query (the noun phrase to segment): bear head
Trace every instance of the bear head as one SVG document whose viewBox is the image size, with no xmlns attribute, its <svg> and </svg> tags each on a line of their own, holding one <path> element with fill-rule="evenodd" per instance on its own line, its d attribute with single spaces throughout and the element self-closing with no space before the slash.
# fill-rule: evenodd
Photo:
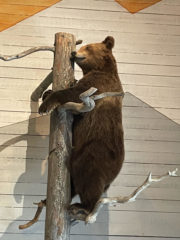
<svg viewBox="0 0 180 240">
<path fill-rule="evenodd" d="M 112 54 L 112 49 L 114 46 L 114 38 L 110 36 L 107 36 L 104 41 L 100 43 L 95 43 L 86 45 L 80 48 L 77 52 L 73 52 L 72 54 L 76 63 L 79 65 L 82 70 L 84 74 L 86 74 L 94 70 L 99 71 L 115 73 L 117 73 L 116 61 L 115 60 Z"/>
</svg>

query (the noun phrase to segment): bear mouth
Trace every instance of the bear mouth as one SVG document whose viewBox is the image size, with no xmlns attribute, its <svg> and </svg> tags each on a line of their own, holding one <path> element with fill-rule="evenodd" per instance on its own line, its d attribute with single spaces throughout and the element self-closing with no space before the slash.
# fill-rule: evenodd
<svg viewBox="0 0 180 240">
<path fill-rule="evenodd" d="M 74 58 L 75 61 L 82 61 L 82 60 L 86 59 L 86 57 L 82 55 L 76 55 Z"/>
<path fill-rule="evenodd" d="M 79 54 L 75 51 L 71 52 L 71 60 L 76 61 L 74 62 L 78 61 L 78 62 L 85 59 L 86 57 L 83 55 Z"/>
</svg>

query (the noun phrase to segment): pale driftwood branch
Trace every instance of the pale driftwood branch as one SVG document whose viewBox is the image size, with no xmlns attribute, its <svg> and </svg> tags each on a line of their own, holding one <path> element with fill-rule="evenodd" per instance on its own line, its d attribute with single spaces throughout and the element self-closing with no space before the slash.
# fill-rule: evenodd
<svg viewBox="0 0 180 240">
<path fill-rule="evenodd" d="M 35 215 L 34 218 L 27 223 L 23 225 L 19 225 L 19 229 L 22 229 L 20 230 L 28 228 L 38 221 L 39 218 L 41 213 L 44 206 L 46 206 L 46 198 L 45 200 L 41 200 L 39 203 L 35 203 L 33 204 L 38 205 L 38 207 Z"/>
<path fill-rule="evenodd" d="M 177 174 L 178 169 L 176 168 L 173 172 L 169 171 L 165 174 L 154 178 L 152 178 L 152 173 L 150 173 L 146 179 L 143 183 L 143 184 L 138 187 L 134 192 L 127 196 L 121 197 L 117 197 L 101 198 L 97 203 L 94 209 L 88 216 L 80 213 L 76 215 L 70 215 L 71 219 L 85 221 L 85 223 L 94 223 L 101 208 L 106 204 L 111 205 L 120 204 L 124 203 L 131 202 L 135 201 L 137 196 L 144 190 L 154 182 L 158 182 L 170 176 L 177 176 L 176 172 Z M 34 218 L 32 220 L 25 224 L 19 226 L 20 229 L 24 229 L 29 227 L 38 221 L 39 217 L 44 206 L 46 206 L 46 200 L 43 200 L 37 204 L 38 206 L 38 208 Z"/>
<path fill-rule="evenodd" d="M 34 47 L 20 53 L 13 55 L 4 55 L 0 54 L 0 59 L 6 61 L 10 61 L 16 59 L 22 58 L 28 55 L 38 51 L 50 51 L 54 52 L 55 50 L 55 48 L 54 47 L 46 46 L 40 46 L 38 47 Z M 78 45 L 82 43 L 82 40 L 77 40 L 76 43 L 76 45 Z"/>
<path fill-rule="evenodd" d="M 101 94 L 97 95 L 93 95 L 97 90 L 97 88 L 91 87 L 91 88 L 81 94 L 80 94 L 79 98 L 81 99 L 82 103 L 68 102 L 62 105 L 61 105 L 58 103 L 54 104 L 49 111 L 49 113 L 51 112 L 57 107 L 60 109 L 70 110 L 71 111 L 75 114 L 87 112 L 92 111 L 95 106 L 95 102 L 93 101 L 98 100 L 106 97 L 115 96 L 124 96 L 124 92 L 105 92 Z"/>
<path fill-rule="evenodd" d="M 80 95 L 79 97 L 82 101 L 82 103 L 68 102 L 60 106 L 60 108 L 66 109 L 67 110 L 71 110 L 71 111 L 80 113 L 81 112 L 88 112 L 92 110 L 95 106 L 95 102 L 94 101 L 90 96 L 96 92 L 97 90 L 96 88 L 92 87 L 90 89 L 86 91 L 81 94 Z"/>
<path fill-rule="evenodd" d="M 31 95 L 31 100 L 34 101 L 38 101 L 38 99 L 42 97 L 43 92 L 47 89 L 52 82 L 53 77 L 53 73 L 51 71 L 47 76 L 40 84 L 33 92 Z"/>
<path fill-rule="evenodd" d="M 124 97 L 124 92 L 105 92 L 103 93 L 98 95 L 94 95 L 90 98 L 93 100 L 98 100 L 105 97 L 120 96 Z"/>
<path fill-rule="evenodd" d="M 105 204 L 114 205 L 118 203 L 124 203 L 131 202 L 135 201 L 136 197 L 144 190 L 154 182 L 158 182 L 170 176 L 177 176 L 176 172 L 177 174 L 178 169 L 173 170 L 175 171 L 169 171 L 165 174 L 154 178 L 152 178 L 152 173 L 149 174 L 147 178 L 142 185 L 138 187 L 135 191 L 128 196 L 120 197 L 101 198 L 97 203 L 93 211 L 87 216 L 83 215 L 75 216 L 70 216 L 73 218 L 79 220 L 84 221 L 87 223 L 94 223 L 100 210 Z"/>
<path fill-rule="evenodd" d="M 33 53 L 39 51 L 50 51 L 54 52 L 55 48 L 54 47 L 46 46 L 41 46 L 39 47 L 34 47 L 20 53 L 13 55 L 4 55 L 0 54 L 0 59 L 6 61 L 8 61 L 21 58 Z"/>
</svg>

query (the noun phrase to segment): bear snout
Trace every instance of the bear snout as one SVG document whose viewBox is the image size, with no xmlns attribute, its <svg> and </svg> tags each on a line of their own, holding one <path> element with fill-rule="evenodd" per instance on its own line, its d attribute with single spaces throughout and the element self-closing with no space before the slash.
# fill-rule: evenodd
<svg viewBox="0 0 180 240">
<path fill-rule="evenodd" d="M 70 58 L 72 59 L 76 62 L 78 62 L 85 59 L 87 57 L 83 56 L 85 55 L 79 54 L 75 51 L 74 50 L 71 54 L 72 57 Z"/>
<path fill-rule="evenodd" d="M 71 51 L 71 56 L 74 57 L 75 57 L 77 53 L 78 52 L 74 51 L 72 53 Z"/>
</svg>

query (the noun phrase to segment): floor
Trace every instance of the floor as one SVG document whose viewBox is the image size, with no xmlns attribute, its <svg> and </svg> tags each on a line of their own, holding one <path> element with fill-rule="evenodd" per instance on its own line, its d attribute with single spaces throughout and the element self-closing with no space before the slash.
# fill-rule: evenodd
<svg viewBox="0 0 180 240">
<path fill-rule="evenodd" d="M 0 54 L 15 54 L 34 46 L 47 45 L 52 46 L 54 42 L 54 33 L 59 32 L 69 32 L 75 35 L 77 39 L 83 39 L 83 44 L 101 41 L 108 35 L 114 36 L 115 42 L 114 54 L 117 60 L 119 75 L 126 93 L 123 105 L 123 117 L 125 136 L 126 158 L 121 172 L 107 193 L 108 196 L 116 196 L 129 194 L 142 183 L 150 171 L 155 175 L 163 174 L 180 166 L 180 52 L 180 0 L 163 0 L 133 15 L 113 0 L 91 0 L 87 1 L 79 0 L 64 0 L 35 15 L 0 33 Z M 44 231 L 44 211 L 39 222 L 27 230 L 19 231 L 18 225 L 30 220 L 34 214 L 35 210 L 33 203 L 45 198 L 46 190 L 49 120 L 49 116 L 39 116 L 37 112 L 39 103 L 31 102 L 30 97 L 32 92 L 51 70 L 53 59 L 52 53 L 42 52 L 33 54 L 21 59 L 7 62 L 0 61 L 0 181 L 0 236 L 2 240 L 42 240 Z M 114 207 L 104 208 L 101 212 L 95 224 L 86 226 L 82 224 L 75 225 L 71 231 L 71 240 L 161 240 L 180 239 L 179 221 L 180 217 L 180 177 L 175 177 L 154 184 L 141 194 L 135 202 Z M 77 68 L 76 77 L 80 77 L 81 73 Z"/>
</svg>

